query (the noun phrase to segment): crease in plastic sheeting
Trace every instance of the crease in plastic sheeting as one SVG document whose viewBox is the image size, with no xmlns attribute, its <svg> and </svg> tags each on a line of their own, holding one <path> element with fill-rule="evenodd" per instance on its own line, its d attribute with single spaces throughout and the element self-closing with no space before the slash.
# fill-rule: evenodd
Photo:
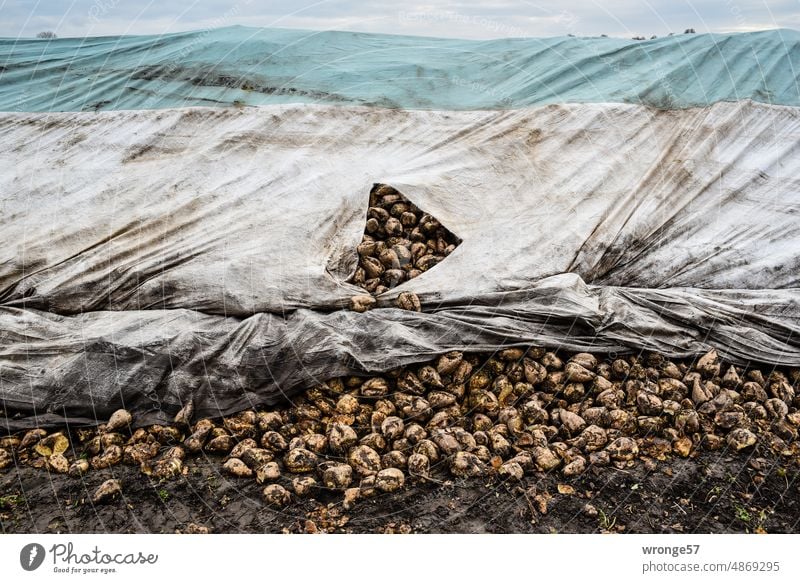
<svg viewBox="0 0 800 583">
<path fill-rule="evenodd" d="M 281 402 L 303 389 L 335 376 L 373 374 L 420 361 L 451 350 L 494 351 L 500 347 L 537 345 L 576 351 L 623 352 L 646 349 L 672 357 L 688 357 L 715 347 L 725 359 L 742 365 L 754 361 L 800 367 L 800 323 L 797 316 L 776 319 L 760 313 L 759 306 L 797 300 L 800 291 L 751 292 L 747 290 L 655 290 L 587 286 L 572 273 L 541 282 L 541 288 L 496 295 L 496 303 L 455 306 L 424 314 L 384 308 L 360 314 L 344 310 L 326 313 L 301 309 L 285 316 L 258 314 L 241 320 L 180 310 L 124 312 L 92 312 L 69 317 L 15 308 L 0 308 L 0 402 L 15 409 L 18 416 L 0 421 L 9 430 L 49 424 L 103 420 L 122 403 L 136 414 L 137 423 L 166 422 L 190 398 L 199 416 L 218 416 L 255 406 Z M 36 329 L 37 337 L 24 343 L 10 341 Z M 791 333 L 783 340 L 768 333 L 777 327 Z M 715 322 L 714 313 L 730 314 L 722 324 Z M 100 344 L 106 347 L 101 353 L 88 348 Z M 743 314 L 742 303 L 751 307 Z"/>
<path fill-rule="evenodd" d="M 339 285 L 351 295 L 358 295 L 364 292 L 357 286 L 349 283 L 358 267 L 358 258 L 357 247 L 363 235 L 363 225 L 360 231 L 357 227 L 359 218 L 365 225 L 367 218 L 368 204 L 362 210 L 355 205 L 343 219 L 334 215 L 331 232 L 330 243 L 330 251 L 327 258 L 325 271 L 335 284 Z M 347 304 L 343 297 L 337 302 L 333 302 L 332 308 L 344 308 Z M 369 201 L 369 189 L 365 199 Z"/>
</svg>

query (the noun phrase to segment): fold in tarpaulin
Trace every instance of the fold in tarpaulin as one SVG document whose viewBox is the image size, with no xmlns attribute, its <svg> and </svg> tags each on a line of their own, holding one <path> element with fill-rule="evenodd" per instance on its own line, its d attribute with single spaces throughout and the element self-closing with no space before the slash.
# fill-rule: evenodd
<svg viewBox="0 0 800 583">
<path fill-rule="evenodd" d="M 162 35 L 39 40 L 27 39 L 0 39 L 0 111 L 84 111 L 300 103 L 362 105 L 408 109 L 472 110 L 477 109 L 510 109 L 553 103 L 625 102 L 667 109 L 705 106 L 721 101 L 753 100 L 773 104 L 800 106 L 800 32 L 783 29 L 737 34 L 684 34 L 646 41 L 587 37 L 519 38 L 479 41 L 372 34 L 236 27 Z"/>
<path fill-rule="evenodd" d="M 8 429 L 21 429 L 63 422 L 90 424 L 105 420 L 112 411 L 123 406 L 136 413 L 137 424 L 168 421 L 183 404 L 192 400 L 199 416 L 219 416 L 259 405 L 285 402 L 298 391 L 335 376 L 384 371 L 453 350 L 494 351 L 500 347 L 538 345 L 580 351 L 622 353 L 634 350 L 654 350 L 673 357 L 687 357 L 717 346 L 723 356 L 741 364 L 752 361 L 800 365 L 800 345 L 795 340 L 800 329 L 796 313 L 785 317 L 766 315 L 775 304 L 796 305 L 800 296 L 796 291 L 755 292 L 743 291 L 718 292 L 684 289 L 655 290 L 586 286 L 577 275 L 567 274 L 546 279 L 532 288 L 485 298 L 489 303 L 438 308 L 419 313 L 389 308 L 360 313 L 343 310 L 330 313 L 301 309 L 284 316 L 262 312 L 244 319 L 210 315 L 184 309 L 86 313 L 69 317 L 28 309 L 0 308 L 0 394 L 6 406 L 19 414 L 3 422 Z"/>
<path fill-rule="evenodd" d="M 229 413 L 258 403 L 273 403 L 329 376 L 383 371 L 453 349 L 488 350 L 514 343 L 610 352 L 647 349 L 678 357 L 693 355 L 715 346 L 729 359 L 799 366 L 797 273 L 800 118 L 795 108 L 740 102 L 669 112 L 625 104 L 578 104 L 499 112 L 430 112 L 351 107 L 289 105 L 247 109 L 196 109 L 99 113 L 4 114 L 0 119 L 0 180 L 2 228 L 0 251 L 0 399 L 19 415 L 8 427 L 22 427 L 64 419 L 93 421 L 124 405 L 146 420 L 165 420 L 190 398 L 203 415 Z M 464 241 L 448 258 L 433 269 L 379 297 L 379 309 L 361 315 L 341 309 L 362 289 L 346 283 L 356 266 L 356 246 L 363 232 L 370 188 L 375 182 L 392 184 Z M 402 290 L 418 293 L 425 313 L 408 313 L 390 307 Z"/>
</svg>

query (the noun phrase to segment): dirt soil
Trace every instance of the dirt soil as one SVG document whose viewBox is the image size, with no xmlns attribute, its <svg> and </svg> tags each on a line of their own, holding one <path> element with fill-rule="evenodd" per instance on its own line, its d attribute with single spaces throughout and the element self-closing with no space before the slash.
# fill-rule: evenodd
<svg viewBox="0 0 800 583">
<path fill-rule="evenodd" d="M 589 533 L 608 532 L 661 533 L 796 532 L 800 523 L 800 472 L 794 464 L 787 466 L 780 458 L 705 452 L 695 459 L 673 459 L 656 465 L 639 462 L 632 469 L 591 468 L 581 476 L 568 479 L 555 474 L 536 474 L 514 484 L 487 479 L 433 483 L 412 483 L 402 491 L 360 501 L 345 511 L 338 493 L 319 491 L 315 497 L 296 501 L 279 511 L 263 505 L 260 487 L 252 480 L 237 480 L 220 473 L 218 458 L 194 458 L 186 475 L 171 481 L 153 482 L 134 467 L 120 466 L 76 478 L 27 467 L 0 472 L 0 530 L 4 533 L 175 533 L 205 527 L 214 533 L 337 532 L 368 533 Z M 113 477 L 122 480 L 124 497 L 104 505 L 92 505 L 91 495 L 102 482 Z"/>
</svg>

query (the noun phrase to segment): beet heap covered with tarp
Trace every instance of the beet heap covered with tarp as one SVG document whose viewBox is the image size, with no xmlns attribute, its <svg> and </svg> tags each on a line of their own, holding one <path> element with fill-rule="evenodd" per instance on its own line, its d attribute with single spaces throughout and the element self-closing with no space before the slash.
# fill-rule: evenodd
<svg viewBox="0 0 800 583">
<path fill-rule="evenodd" d="M 8 429 L 70 420 L 91 423 L 123 405 L 143 421 L 165 420 L 190 399 L 199 415 L 224 414 L 281 398 L 333 376 L 383 371 L 454 349 L 473 351 L 528 344 L 596 351 L 656 350 L 672 357 L 695 355 L 714 345 L 727 359 L 800 366 L 798 269 L 800 238 L 800 34 L 784 30 L 738 35 L 686 35 L 645 42 L 607 39 L 520 39 L 481 42 L 340 33 L 308 33 L 235 27 L 202 33 L 51 41 L 0 40 L 0 392 Z M 378 296 L 378 308 L 361 314 L 346 309 L 351 297 L 365 292 L 351 283 L 371 190 L 375 183 L 391 185 L 461 239 L 457 249 L 433 269 Z M 397 310 L 393 302 L 402 291 L 418 294 L 423 312 Z"/>
</svg>

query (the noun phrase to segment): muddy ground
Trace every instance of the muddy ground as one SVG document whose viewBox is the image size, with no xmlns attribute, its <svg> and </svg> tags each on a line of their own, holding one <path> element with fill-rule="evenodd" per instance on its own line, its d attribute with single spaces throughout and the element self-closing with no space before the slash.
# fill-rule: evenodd
<svg viewBox="0 0 800 583">
<path fill-rule="evenodd" d="M 26 467 L 0 472 L 0 529 L 4 533 L 174 533 L 202 526 L 214 533 L 347 532 L 356 533 L 594 533 L 607 532 L 662 533 L 796 532 L 800 524 L 800 481 L 797 467 L 778 458 L 705 452 L 695 459 L 672 459 L 656 464 L 639 462 L 632 469 L 591 468 L 583 475 L 569 479 L 551 473 L 526 476 L 523 482 L 511 484 L 492 479 L 409 484 L 403 491 L 360 501 L 351 509 L 344 510 L 340 494 L 320 490 L 314 499 L 296 500 L 288 507 L 277 511 L 263 505 L 261 487 L 252 480 L 238 480 L 220 473 L 219 458 L 193 458 L 187 474 L 171 481 L 153 482 L 135 467 L 119 466 L 77 478 Z M 102 482 L 111 477 L 123 480 L 124 498 L 104 505 L 92 505 L 90 496 Z"/>
</svg>

